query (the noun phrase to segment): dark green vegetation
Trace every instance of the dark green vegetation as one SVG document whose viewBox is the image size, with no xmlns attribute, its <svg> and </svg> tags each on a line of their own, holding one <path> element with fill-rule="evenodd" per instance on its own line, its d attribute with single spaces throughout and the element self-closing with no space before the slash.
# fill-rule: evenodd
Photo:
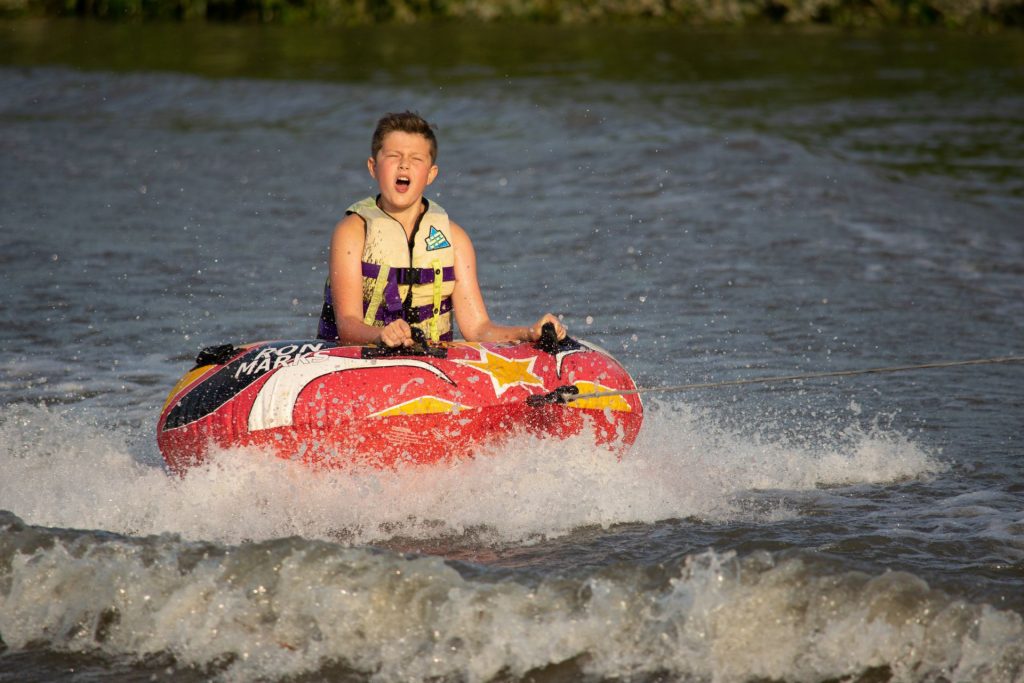
<svg viewBox="0 0 1024 683">
<path fill-rule="evenodd" d="M 1024 26 L 1024 0 L 0 0 L 0 16 L 64 17 L 73 16 L 123 20 L 189 20 L 238 21 L 254 23 L 312 23 L 349 26 L 382 23 L 410 23 L 441 20 L 501 21 L 505 20 L 571 24 L 631 21 L 701 25 L 797 24 L 830 24 L 846 26 L 904 25 L 961 27 L 983 29 L 1001 26 Z"/>
<path fill-rule="evenodd" d="M 856 99 L 883 99 L 922 93 L 987 98 L 996 93 L 1011 95 L 1024 89 L 1024 34 L 1011 30 L 983 36 L 951 31 L 897 29 L 841 30 L 825 27 L 689 28 L 640 24 L 579 26 L 498 22 L 468 26 L 458 22 L 435 23 L 427 31 L 419 24 L 381 24 L 362 27 L 332 27 L 310 24 L 252 26 L 234 22 L 119 22 L 64 19 L 0 20 L 0 64 L 15 66 L 65 65 L 76 68 L 122 71 L 175 71 L 215 78 L 271 78 L 453 87 L 509 78 L 543 79 L 537 97 L 548 87 L 563 89 L 582 79 L 614 80 L 627 84 L 690 84 L 688 112 L 706 108 L 739 112 Z M 653 87 L 644 97 L 658 99 L 662 90 Z M 732 83 L 729 87 L 706 88 L 706 83 Z M 665 100 L 658 107 L 677 108 L 678 104 Z M 758 125 L 768 124 L 762 116 L 754 118 Z"/>
</svg>

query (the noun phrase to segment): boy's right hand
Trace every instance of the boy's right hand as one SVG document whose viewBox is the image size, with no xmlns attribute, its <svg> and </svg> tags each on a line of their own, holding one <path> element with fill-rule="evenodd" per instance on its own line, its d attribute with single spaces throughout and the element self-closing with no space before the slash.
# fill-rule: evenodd
<svg viewBox="0 0 1024 683">
<path fill-rule="evenodd" d="M 380 335 L 380 341 L 385 345 L 389 347 L 410 346 L 413 344 L 412 331 L 410 326 L 405 320 L 396 320 L 383 328 Z"/>
</svg>

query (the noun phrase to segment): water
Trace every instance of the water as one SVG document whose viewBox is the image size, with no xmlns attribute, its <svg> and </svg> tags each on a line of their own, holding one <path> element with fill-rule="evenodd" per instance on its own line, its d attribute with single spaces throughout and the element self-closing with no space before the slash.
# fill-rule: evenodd
<svg viewBox="0 0 1024 683">
<path fill-rule="evenodd" d="M 202 345 L 313 335 L 330 230 L 345 205 L 373 190 L 363 165 L 374 120 L 384 111 L 415 108 L 439 125 L 441 175 L 430 191 L 474 237 L 491 316 L 527 323 L 546 309 L 563 312 L 571 333 L 611 349 L 644 387 L 1024 353 L 1024 37 L 1008 35 L 683 32 L 672 28 L 442 27 L 341 32 L 296 28 L 0 23 L 0 235 L 0 510 L 0 681 L 269 680 L 1024 681 L 1024 366 L 994 365 L 647 396 L 648 416 L 638 444 L 620 463 L 585 442 L 522 441 L 434 469 L 320 475 L 250 452 L 227 451 L 181 480 L 164 472 L 153 431 L 165 395 Z"/>
</svg>

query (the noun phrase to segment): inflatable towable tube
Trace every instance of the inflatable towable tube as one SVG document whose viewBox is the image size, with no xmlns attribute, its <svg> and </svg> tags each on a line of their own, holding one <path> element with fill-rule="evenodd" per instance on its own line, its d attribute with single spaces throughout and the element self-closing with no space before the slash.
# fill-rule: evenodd
<svg viewBox="0 0 1024 683">
<path fill-rule="evenodd" d="M 635 389 L 634 381 L 616 360 L 594 345 L 568 338 L 558 342 L 550 335 L 539 343 L 498 343 L 454 342 L 394 349 L 366 346 L 345 346 L 322 340 L 275 341 L 203 349 L 194 368 L 175 385 L 164 406 L 157 427 L 158 446 L 171 471 L 182 473 L 205 459 L 210 447 L 254 446 L 271 449 L 277 456 L 319 467 L 341 468 L 361 464 L 388 468 L 403 462 L 430 464 L 449 457 L 470 456 L 482 445 L 520 432 L 563 439 L 592 429 L 596 443 L 620 450 L 636 441 L 644 411 L 638 395 L 612 395 L 559 402 L 558 397 Z"/>
</svg>

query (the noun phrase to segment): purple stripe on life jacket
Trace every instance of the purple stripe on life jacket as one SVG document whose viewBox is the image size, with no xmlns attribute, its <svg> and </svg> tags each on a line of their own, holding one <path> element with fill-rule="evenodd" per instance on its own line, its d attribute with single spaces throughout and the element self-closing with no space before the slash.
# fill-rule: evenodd
<svg viewBox="0 0 1024 683">
<path fill-rule="evenodd" d="M 401 311 L 403 306 L 403 302 L 399 292 L 398 285 L 393 282 L 388 282 L 384 289 L 383 296 L 383 308 L 392 313 Z"/>
<path fill-rule="evenodd" d="M 332 301 L 332 296 L 328 280 L 324 287 L 324 301 L 318 325 L 317 339 L 321 339 L 334 341 L 338 339 L 338 332 L 335 314 Z"/>
<path fill-rule="evenodd" d="M 388 276 L 388 281 L 394 283 L 405 285 L 412 284 L 430 284 L 436 280 L 436 274 L 434 269 L 429 267 L 420 268 L 416 267 L 410 268 L 392 267 Z M 363 277 L 375 279 L 379 276 L 381 265 L 362 261 L 361 270 Z M 453 266 L 446 266 L 441 268 L 441 280 L 446 282 L 455 281 L 455 270 Z"/>
<path fill-rule="evenodd" d="M 326 316 L 322 316 L 319 321 L 318 328 L 317 339 L 335 341 L 339 338 L 337 326 L 332 315 L 332 317 L 329 321 Z"/>
</svg>

